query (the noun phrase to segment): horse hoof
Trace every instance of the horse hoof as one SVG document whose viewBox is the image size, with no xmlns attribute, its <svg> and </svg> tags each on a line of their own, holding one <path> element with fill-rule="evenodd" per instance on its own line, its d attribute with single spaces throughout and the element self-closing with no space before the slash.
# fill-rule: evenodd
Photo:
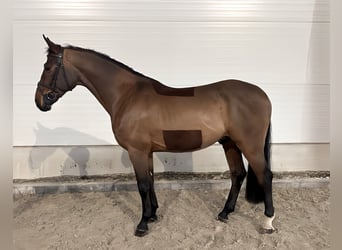
<svg viewBox="0 0 342 250">
<path fill-rule="evenodd" d="M 134 235 L 138 237 L 142 237 L 146 235 L 147 235 L 148 231 L 149 230 L 139 229 L 137 228 Z"/>
<path fill-rule="evenodd" d="M 272 224 L 273 221 L 275 217 L 275 215 L 274 215 L 271 217 L 266 216 L 265 219 L 263 227 L 262 225 L 261 233 L 264 234 L 271 234 L 276 231 Z"/>
<path fill-rule="evenodd" d="M 218 215 L 217 220 L 218 220 L 224 223 L 228 223 L 228 217 L 225 217 Z"/>
</svg>

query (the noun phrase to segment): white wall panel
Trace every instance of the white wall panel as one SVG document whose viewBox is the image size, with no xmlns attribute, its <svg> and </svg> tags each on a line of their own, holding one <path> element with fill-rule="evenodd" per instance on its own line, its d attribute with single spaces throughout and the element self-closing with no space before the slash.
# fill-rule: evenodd
<svg viewBox="0 0 342 250">
<path fill-rule="evenodd" d="M 13 90 L 14 94 L 14 102 L 13 106 L 14 120 L 14 146 L 41 145 L 106 145 L 115 143 L 114 137 L 111 128 L 110 117 L 100 105 L 98 101 L 94 98 L 86 88 L 79 87 L 68 93 L 64 96 L 62 101 L 55 104 L 50 112 L 42 112 L 35 106 L 34 99 L 34 95 L 35 89 L 29 85 L 15 85 Z"/>
<path fill-rule="evenodd" d="M 135 23 L 89 22 L 78 22 L 17 22 L 14 27 L 14 40 L 15 44 L 14 59 L 14 82 L 22 84 L 32 79 L 34 83 L 39 79 L 45 59 L 45 49 L 46 45 L 42 38 L 43 32 L 56 42 L 76 45 L 97 50 L 105 53 L 152 77 L 174 86 L 196 85 L 229 78 L 235 78 L 242 79 L 260 84 L 294 84 L 316 84 L 328 84 L 328 24 L 286 23 L 277 24 L 271 23 L 194 23 L 190 22 L 164 23 Z M 24 42 L 31 45 L 30 49 L 24 46 Z"/>
<path fill-rule="evenodd" d="M 224 79 L 234 78 L 248 81 L 257 84 L 267 92 L 273 103 L 273 142 L 327 142 L 329 138 L 329 119 L 328 115 L 329 91 L 329 15 L 328 0 L 314 0 L 231 1 L 53 1 L 22 1 L 16 0 L 14 14 L 15 19 L 13 31 L 14 39 L 14 145 L 101 145 L 114 143 L 108 116 L 97 101 L 84 89 L 78 88 L 61 99 L 50 112 L 42 113 L 34 105 L 34 91 L 45 61 L 45 44 L 41 36 L 43 32 L 56 42 L 90 48 L 103 52 L 143 73 L 172 86 L 190 86 L 204 84 Z"/>
<path fill-rule="evenodd" d="M 292 85 L 283 85 L 275 86 L 271 85 L 265 86 L 265 90 L 269 95 L 273 105 L 272 118 L 272 141 L 275 142 L 290 143 L 295 142 L 306 143 L 329 142 L 329 85 L 304 85 L 294 84 Z"/>
<path fill-rule="evenodd" d="M 198 22 L 215 21 L 273 22 L 325 22 L 329 21 L 329 0 L 228 0 L 224 1 L 218 0 L 190 0 L 186 1 L 180 0 L 116 0 L 79 0 L 75 1 L 63 0 L 16 0 L 14 6 L 15 11 L 14 16 L 16 20 L 87 20 L 96 21 L 101 20 L 112 21 L 169 21 L 194 21 Z"/>
</svg>

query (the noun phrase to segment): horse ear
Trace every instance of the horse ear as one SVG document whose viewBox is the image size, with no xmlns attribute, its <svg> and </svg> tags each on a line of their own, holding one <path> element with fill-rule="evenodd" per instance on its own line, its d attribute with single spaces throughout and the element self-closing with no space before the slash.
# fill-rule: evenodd
<svg viewBox="0 0 342 250">
<path fill-rule="evenodd" d="M 61 46 L 54 43 L 47 37 L 46 38 L 44 34 L 43 33 L 43 37 L 49 48 L 49 51 L 54 52 L 52 53 L 58 54 L 60 51 Z"/>
</svg>

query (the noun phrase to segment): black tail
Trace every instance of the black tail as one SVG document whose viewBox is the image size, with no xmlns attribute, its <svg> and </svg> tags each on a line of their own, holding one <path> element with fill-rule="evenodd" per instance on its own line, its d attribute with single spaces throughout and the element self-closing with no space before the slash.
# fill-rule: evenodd
<svg viewBox="0 0 342 250">
<path fill-rule="evenodd" d="M 255 174 L 250 166 L 251 165 L 248 165 L 248 169 L 246 187 L 246 199 L 248 202 L 255 203 L 259 203 L 263 201 L 264 201 L 264 191 L 263 189 L 258 182 Z M 266 167 L 265 178 L 270 172 L 271 167 L 270 162 L 271 136 L 271 123 L 268 128 L 268 129 L 265 141 L 264 150 L 264 154 L 266 162 Z"/>
</svg>

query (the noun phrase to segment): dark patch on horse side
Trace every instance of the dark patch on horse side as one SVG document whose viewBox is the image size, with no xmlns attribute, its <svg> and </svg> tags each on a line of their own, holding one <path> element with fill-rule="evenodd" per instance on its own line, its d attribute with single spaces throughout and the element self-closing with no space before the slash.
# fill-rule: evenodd
<svg viewBox="0 0 342 250">
<path fill-rule="evenodd" d="M 152 82 L 152 85 L 154 89 L 159 95 L 172 96 L 194 96 L 194 87 L 180 88 L 174 88 L 166 86 L 158 82 Z"/>
<path fill-rule="evenodd" d="M 202 134 L 201 130 L 163 130 L 163 136 L 165 144 L 167 149 L 173 151 L 189 151 L 193 150 L 198 149 L 201 147 L 202 143 Z"/>
</svg>

